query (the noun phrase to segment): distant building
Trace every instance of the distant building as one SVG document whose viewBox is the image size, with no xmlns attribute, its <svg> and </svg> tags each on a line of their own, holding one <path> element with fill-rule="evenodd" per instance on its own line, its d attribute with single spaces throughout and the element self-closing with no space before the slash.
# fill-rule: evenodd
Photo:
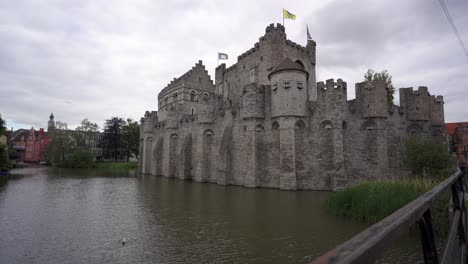
<svg viewBox="0 0 468 264">
<path fill-rule="evenodd" d="M 12 133 L 11 143 L 12 149 L 16 151 L 15 157 L 17 161 L 34 162 L 40 162 L 43 155 L 49 142 L 49 138 L 47 132 L 46 133 L 42 127 L 38 132 L 33 128 L 29 129 L 31 130 L 20 129 Z"/>
<path fill-rule="evenodd" d="M 459 162 L 462 164 L 468 164 L 468 122 L 458 122 L 456 123 L 446 123 L 445 126 L 448 133 L 450 137 L 450 142 L 452 154 L 454 154 Z"/>
<path fill-rule="evenodd" d="M 83 138 L 85 144 L 89 149 L 95 161 L 96 160 L 101 160 L 103 155 L 102 147 L 100 147 L 104 134 L 105 133 L 97 132 L 82 131 L 72 130 L 63 130 L 68 134 L 72 140 L 74 140 L 79 137 Z M 48 132 L 51 133 L 56 129 L 53 112 L 49 117 L 48 126 Z"/>
</svg>

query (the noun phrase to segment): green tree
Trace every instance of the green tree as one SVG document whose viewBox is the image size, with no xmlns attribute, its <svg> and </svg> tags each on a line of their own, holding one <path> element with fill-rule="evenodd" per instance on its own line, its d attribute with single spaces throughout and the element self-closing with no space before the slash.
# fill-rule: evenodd
<svg viewBox="0 0 468 264">
<path fill-rule="evenodd" d="M 129 118 L 128 118 L 126 123 L 122 128 L 122 141 L 123 149 L 124 149 L 127 160 L 128 161 L 130 156 L 133 155 L 138 158 L 139 150 L 139 141 L 140 127 L 139 122 L 133 120 Z"/>
<path fill-rule="evenodd" d="M 392 77 L 388 72 L 387 70 L 383 70 L 382 72 L 376 72 L 372 69 L 368 69 L 367 73 L 364 76 L 365 81 L 369 82 L 375 80 L 384 80 L 386 85 L 387 93 L 387 101 L 389 105 L 393 104 L 395 89 L 392 83 Z"/>
<path fill-rule="evenodd" d="M 449 153 L 447 146 L 441 142 L 437 142 L 427 139 L 420 135 L 416 135 L 408 138 L 405 143 L 405 154 L 404 161 L 409 170 L 415 175 L 425 174 L 434 177 L 441 175 L 444 172 L 452 167 L 453 161 Z"/>
<path fill-rule="evenodd" d="M 58 164 L 66 160 L 66 157 L 71 154 L 75 147 L 75 141 L 67 130 L 69 129 L 67 123 L 60 121 L 56 121 L 55 129 L 49 134 L 50 142 L 47 147 L 46 151 L 46 155 L 52 163 Z"/>
<path fill-rule="evenodd" d="M 67 159 L 59 164 L 59 166 L 63 167 L 72 168 L 90 168 L 94 166 L 94 160 L 92 155 L 89 149 L 85 148 L 77 147 L 79 148 L 76 148 L 72 151 Z"/>
<path fill-rule="evenodd" d="M 0 115 L 0 136 L 5 134 L 7 129 L 6 127 L 6 123 L 5 120 L 2 119 L 1 114 Z"/>
<path fill-rule="evenodd" d="M 106 120 L 104 127 L 104 133 L 102 141 L 101 146 L 103 150 L 103 154 L 104 158 L 111 158 L 115 161 L 123 157 L 125 153 L 123 146 L 122 138 L 122 134 L 123 128 L 126 124 L 125 120 L 121 118 L 117 117 L 113 117 L 110 119 Z"/>
<path fill-rule="evenodd" d="M 81 125 L 76 128 L 77 131 L 94 132 L 98 132 L 99 130 L 99 126 L 95 123 L 90 121 L 86 118 L 81 121 Z"/>
<path fill-rule="evenodd" d="M 8 169 L 9 161 L 8 157 L 7 146 L 4 144 L 0 143 L 0 170 L 6 170 Z M 4 135 L 5 135 L 7 129 L 6 128 L 6 122 L 2 118 L 0 114 L 0 137 Z"/>
</svg>

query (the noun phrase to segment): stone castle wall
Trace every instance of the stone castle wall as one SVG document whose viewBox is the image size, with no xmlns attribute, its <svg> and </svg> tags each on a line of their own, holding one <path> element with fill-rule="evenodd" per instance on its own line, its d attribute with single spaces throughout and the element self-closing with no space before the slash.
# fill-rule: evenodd
<svg viewBox="0 0 468 264">
<path fill-rule="evenodd" d="M 406 136 L 418 133 L 433 136 L 440 134 L 443 121 L 443 97 L 430 95 L 424 86 L 415 91 L 411 88 L 400 88 L 400 107 L 387 105 L 385 84 L 380 81 L 356 84 L 356 99 L 347 101 L 347 84 L 341 79 L 315 83 L 315 42 L 310 40 L 306 47 L 287 41 L 283 25 L 270 25 L 255 47 L 239 56 L 237 63 L 227 69 L 224 64 L 217 67 L 214 85 L 201 62 L 190 71 L 174 81 L 159 94 L 159 111 L 147 112 L 142 119 L 140 143 L 140 172 L 146 174 L 222 184 L 285 189 L 336 190 L 364 181 L 402 176 L 405 172 L 402 162 L 403 143 Z M 183 95 L 178 102 L 164 99 L 178 91 Z"/>
</svg>

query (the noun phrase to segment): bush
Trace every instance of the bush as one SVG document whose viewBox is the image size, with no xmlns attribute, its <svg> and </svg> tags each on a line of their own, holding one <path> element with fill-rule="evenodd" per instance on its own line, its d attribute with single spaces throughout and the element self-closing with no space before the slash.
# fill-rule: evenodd
<svg viewBox="0 0 468 264">
<path fill-rule="evenodd" d="M 446 145 L 440 142 L 434 142 L 419 136 L 408 137 L 405 143 L 405 157 L 404 162 L 413 175 L 424 175 L 432 177 L 438 177 L 442 176 L 446 177 L 448 170 L 453 170 L 453 162 Z"/>
<path fill-rule="evenodd" d="M 95 161 L 94 163 L 93 157 L 90 151 L 86 149 L 80 148 L 78 148 L 73 151 L 69 158 L 63 161 L 58 164 L 59 167 L 70 168 L 89 168 L 94 167 Z"/>
</svg>

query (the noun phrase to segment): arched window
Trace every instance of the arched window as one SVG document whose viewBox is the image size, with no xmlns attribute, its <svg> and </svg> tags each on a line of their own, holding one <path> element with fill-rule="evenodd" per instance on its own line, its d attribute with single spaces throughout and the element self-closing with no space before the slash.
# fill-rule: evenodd
<svg viewBox="0 0 468 264">
<path fill-rule="evenodd" d="M 305 123 L 301 120 L 297 120 L 299 121 L 296 121 L 294 129 L 295 128 L 297 130 L 302 130 L 306 128 L 306 127 Z"/>
<path fill-rule="evenodd" d="M 365 121 L 361 126 L 361 129 L 364 130 L 375 130 L 377 129 L 377 125 L 374 121 L 370 120 Z"/>
<path fill-rule="evenodd" d="M 324 120 L 326 121 L 322 121 L 320 125 L 320 128 L 325 129 L 333 129 L 333 123 L 329 120 Z"/>
<path fill-rule="evenodd" d="M 263 132 L 264 130 L 264 126 L 260 124 L 259 123 L 256 127 L 256 132 Z"/>
<path fill-rule="evenodd" d="M 342 124 L 342 129 L 347 129 L 347 125 L 346 121 L 343 121 Z"/>
<path fill-rule="evenodd" d="M 277 121 L 274 121 L 272 124 L 272 130 L 279 130 L 280 125 L 279 124 Z"/>
<path fill-rule="evenodd" d="M 193 90 L 190 92 L 190 101 L 195 101 L 196 92 Z"/>
<path fill-rule="evenodd" d="M 174 92 L 173 95 L 174 100 L 177 100 L 178 98 L 178 92 Z"/>
</svg>

